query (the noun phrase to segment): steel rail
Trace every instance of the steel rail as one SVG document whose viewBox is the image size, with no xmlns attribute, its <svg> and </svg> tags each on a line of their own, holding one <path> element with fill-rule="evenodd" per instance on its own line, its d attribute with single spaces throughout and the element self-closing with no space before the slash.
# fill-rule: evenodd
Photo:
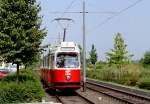
<svg viewBox="0 0 150 104">
<path fill-rule="evenodd" d="M 127 99 L 124 99 L 120 97 L 116 96 L 106 92 L 100 91 L 96 89 L 91 88 L 87 86 L 87 88 L 94 91 L 99 92 L 103 94 L 113 98 L 116 99 L 117 99 L 126 103 L 131 104 L 135 104 L 135 102 L 132 102 Z"/>
<path fill-rule="evenodd" d="M 88 78 L 87 83 L 92 83 L 90 84 L 94 83 L 93 84 L 107 88 L 111 90 L 112 89 L 113 90 L 117 90 L 115 91 L 121 92 L 132 95 L 146 99 L 150 101 L 150 92 L 146 92 L 134 89 L 127 88 L 122 86 L 112 84 L 100 81 L 97 81 L 89 79 Z"/>
<path fill-rule="evenodd" d="M 75 92 L 78 97 L 79 97 L 90 104 L 96 104 L 87 98 L 83 96 L 76 92 Z M 57 95 L 55 95 L 55 96 L 60 103 L 65 104 L 63 100 Z"/>
<path fill-rule="evenodd" d="M 95 104 L 95 103 L 82 95 L 77 92 L 75 92 L 78 96 L 82 98 L 91 104 Z"/>
<path fill-rule="evenodd" d="M 56 99 L 62 104 L 66 104 L 62 101 L 64 100 L 60 100 L 62 99 L 57 95 L 55 95 Z"/>
<path fill-rule="evenodd" d="M 74 94 L 77 95 L 75 96 L 80 98 L 85 102 L 86 102 L 90 104 L 95 104 L 95 103 L 82 95 L 75 91 Z M 55 98 L 62 104 L 67 104 L 63 101 L 65 101 L 63 98 L 63 96 L 59 96 L 56 92 L 55 94 Z M 62 98 L 61 99 L 61 97 L 62 97 Z M 62 101 L 62 99 L 63 99 L 63 100 Z"/>
<path fill-rule="evenodd" d="M 100 87 L 114 91 L 124 94 L 125 94 L 126 97 L 128 95 L 133 97 L 134 95 L 134 98 L 138 98 L 142 100 L 143 101 L 147 100 L 145 101 L 150 102 L 150 97 L 148 96 L 145 95 L 149 95 L 149 93 L 148 93 L 144 95 L 135 93 L 136 91 L 133 92 L 133 88 L 132 90 L 128 88 L 128 92 L 126 88 L 126 91 L 125 88 L 120 86 L 118 87 L 117 85 L 107 84 L 109 83 L 104 83 L 100 81 L 90 80 L 88 78 L 87 83 L 88 84 L 93 85 L 99 87 Z M 96 89 L 91 88 L 91 87 L 88 86 L 86 87 L 92 90 L 97 91 L 101 93 L 105 94 L 114 98 L 116 98 L 120 100 L 124 101 L 131 104 L 136 104 L 134 103 L 138 104 L 140 102 L 136 102 L 135 100 L 130 100 L 127 98 L 123 96 L 121 97 L 119 97 L 115 95 L 109 94 L 111 93 L 101 91 Z M 115 86 L 117 87 L 114 87 Z"/>
</svg>

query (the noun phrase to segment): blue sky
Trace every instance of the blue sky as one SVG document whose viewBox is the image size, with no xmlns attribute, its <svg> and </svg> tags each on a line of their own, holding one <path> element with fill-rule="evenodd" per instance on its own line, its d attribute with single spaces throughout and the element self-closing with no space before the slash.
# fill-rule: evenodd
<svg viewBox="0 0 150 104">
<path fill-rule="evenodd" d="M 149 50 L 150 48 L 150 14 L 149 12 L 150 8 L 149 3 L 150 5 L 150 0 L 86 0 L 86 11 L 88 11 L 89 12 L 86 16 L 86 34 L 87 42 L 86 40 L 87 52 L 87 58 L 92 44 L 94 44 L 97 50 L 98 56 L 100 60 L 105 60 L 105 52 L 107 52 L 111 49 L 113 48 L 114 42 L 114 38 L 116 33 L 119 32 L 121 33 L 127 45 L 127 49 L 129 53 L 134 54 L 133 60 L 134 59 L 138 59 L 142 58 L 145 51 Z M 55 18 L 62 17 L 70 18 L 74 20 L 73 24 L 70 21 L 67 31 L 67 35 L 66 40 L 69 41 L 73 41 L 77 43 L 82 45 L 82 14 L 74 13 L 75 14 L 65 13 L 61 13 L 57 14 L 51 13 L 56 11 L 61 12 L 81 12 L 82 10 L 82 0 L 37 0 L 40 2 L 42 9 L 40 14 L 43 16 L 43 20 L 42 24 L 48 31 L 47 37 L 43 40 L 43 44 L 52 43 L 58 39 L 59 33 L 62 37 L 63 31 L 59 24 L 55 21 L 53 21 Z M 119 15 L 106 22 L 102 25 L 98 25 L 100 24 L 108 18 L 114 16 L 114 14 L 108 14 L 104 13 L 96 14 L 89 13 L 92 12 L 119 12 L 124 9 L 135 3 L 136 1 L 140 1 L 136 5 L 123 12 Z M 71 6 L 66 10 L 67 9 L 71 2 L 73 2 Z"/>
</svg>

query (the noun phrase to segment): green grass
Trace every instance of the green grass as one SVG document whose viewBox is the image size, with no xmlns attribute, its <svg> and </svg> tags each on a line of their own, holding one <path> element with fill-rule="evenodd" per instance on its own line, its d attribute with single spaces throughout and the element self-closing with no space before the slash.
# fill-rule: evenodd
<svg viewBox="0 0 150 104">
<path fill-rule="evenodd" d="M 150 69 L 144 68 L 140 65 L 136 64 L 128 64 L 130 65 L 125 65 L 120 69 L 119 69 L 115 66 L 110 66 L 106 65 L 102 67 L 98 68 L 94 67 L 95 68 L 86 68 L 88 69 L 87 72 L 87 77 L 100 80 L 106 81 L 113 82 L 124 85 L 133 86 L 145 89 L 150 90 Z"/>
</svg>

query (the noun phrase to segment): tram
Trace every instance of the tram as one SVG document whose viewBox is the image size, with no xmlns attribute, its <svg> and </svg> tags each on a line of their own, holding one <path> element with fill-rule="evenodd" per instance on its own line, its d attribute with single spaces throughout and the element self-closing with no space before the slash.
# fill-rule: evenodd
<svg viewBox="0 0 150 104">
<path fill-rule="evenodd" d="M 41 74 L 41 78 L 43 82 L 47 85 L 56 89 L 71 89 L 75 90 L 80 88 L 80 53 L 78 46 L 78 45 L 73 42 L 60 42 L 59 44 L 52 46 L 51 45 L 45 53 L 47 54 L 43 54 L 41 62 L 40 70 Z"/>
</svg>

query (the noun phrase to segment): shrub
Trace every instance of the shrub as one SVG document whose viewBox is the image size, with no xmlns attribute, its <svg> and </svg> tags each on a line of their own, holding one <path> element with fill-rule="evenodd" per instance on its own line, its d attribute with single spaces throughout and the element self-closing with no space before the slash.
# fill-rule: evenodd
<svg viewBox="0 0 150 104">
<path fill-rule="evenodd" d="M 126 75 L 127 80 L 125 84 L 128 85 L 135 86 L 140 77 L 140 72 L 141 66 L 140 66 L 137 64 L 128 64 L 130 65 L 126 65 L 124 70 L 128 71 L 127 72 L 127 77 Z"/>
<path fill-rule="evenodd" d="M 145 51 L 144 58 L 142 59 L 142 63 L 144 67 L 149 67 L 150 69 L 150 51 L 149 49 L 146 53 Z"/>
<path fill-rule="evenodd" d="M 109 68 L 105 68 L 107 69 L 102 69 L 101 72 L 101 76 L 102 80 L 109 81 L 113 81 L 114 77 L 113 68 L 112 70 Z"/>
<path fill-rule="evenodd" d="M 21 72 L 20 70 L 19 81 L 20 82 L 30 81 L 28 80 L 32 81 L 39 81 L 40 79 L 37 75 L 33 70 L 22 70 Z M 17 74 L 13 73 L 11 74 L 7 77 L 2 80 L 3 81 L 9 82 L 16 81 L 16 75 Z"/>
<path fill-rule="evenodd" d="M 102 69 L 103 67 L 104 66 L 100 63 L 96 63 L 94 69 Z"/>
<path fill-rule="evenodd" d="M 132 65 L 127 65 L 122 68 L 123 69 L 118 69 L 115 65 L 110 67 L 106 65 L 104 68 L 104 65 L 102 69 L 88 70 L 87 73 L 87 77 L 88 77 L 101 80 L 115 82 L 120 84 L 131 85 L 133 86 L 137 84 L 136 83 L 139 79 L 140 74 L 139 67 L 140 66 Z"/>
<path fill-rule="evenodd" d="M 109 81 L 121 84 L 133 86 L 138 86 L 140 88 L 146 89 L 150 90 L 150 76 L 149 78 L 150 73 L 150 69 L 148 68 L 143 68 L 141 65 L 137 64 L 129 64 L 124 66 L 120 69 L 116 69 L 118 68 L 116 66 L 112 66 L 110 67 L 106 65 L 105 67 L 104 65 L 102 69 L 87 70 L 87 77 L 96 79 L 100 80 Z"/>
<path fill-rule="evenodd" d="M 150 78 L 148 77 L 142 77 L 137 83 L 138 87 L 141 88 L 145 89 L 150 90 Z"/>
<path fill-rule="evenodd" d="M 3 79 L 0 83 L 0 102 L 3 103 L 17 103 L 22 102 L 20 103 L 28 102 L 32 102 L 41 101 L 41 100 L 44 95 L 44 91 L 42 87 L 42 85 L 40 81 L 38 76 L 32 71 L 27 71 L 28 70 L 24 71 L 21 71 L 20 74 L 19 80 L 19 84 L 15 82 L 16 77 L 15 74 L 13 74 Z"/>
<path fill-rule="evenodd" d="M 140 78 L 141 77 L 149 77 L 150 73 L 150 68 L 141 68 Z"/>
<path fill-rule="evenodd" d="M 101 80 L 112 81 L 114 77 L 112 74 L 113 74 L 113 69 L 110 68 L 106 66 L 107 67 L 105 67 L 101 69 L 87 70 L 87 77 L 88 77 Z"/>
</svg>

